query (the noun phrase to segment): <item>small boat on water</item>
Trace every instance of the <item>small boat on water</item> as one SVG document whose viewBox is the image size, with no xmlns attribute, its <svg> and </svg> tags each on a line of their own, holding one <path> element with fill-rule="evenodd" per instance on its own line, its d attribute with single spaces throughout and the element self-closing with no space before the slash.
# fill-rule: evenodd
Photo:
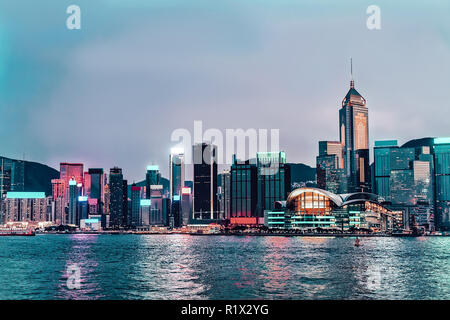
<svg viewBox="0 0 450 320">
<path fill-rule="evenodd" d="M 355 244 L 353 244 L 357 247 L 361 246 L 360 245 L 360 239 L 357 237 L 355 241 Z"/>
<path fill-rule="evenodd" d="M 35 232 L 33 229 L 29 228 L 6 228 L 2 227 L 1 229 L 0 227 L 0 236 L 35 236 Z"/>
</svg>

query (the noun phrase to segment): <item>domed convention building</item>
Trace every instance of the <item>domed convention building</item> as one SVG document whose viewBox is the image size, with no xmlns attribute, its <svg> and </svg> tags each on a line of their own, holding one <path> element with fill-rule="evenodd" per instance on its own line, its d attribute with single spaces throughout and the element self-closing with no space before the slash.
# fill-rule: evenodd
<svg viewBox="0 0 450 320">
<path fill-rule="evenodd" d="M 396 225 L 402 225 L 401 216 L 399 218 L 397 215 L 381 205 L 383 199 L 376 195 L 371 193 L 362 192 L 347 194 L 335 194 L 328 191 L 316 188 L 298 188 L 291 192 L 286 201 L 280 201 L 275 204 L 275 209 L 271 211 L 265 211 L 264 221 L 266 226 L 270 228 L 293 229 L 315 229 L 319 228 L 323 229 L 344 231 L 358 229 L 370 230 L 376 232 L 389 232 L 396 228 Z"/>
</svg>

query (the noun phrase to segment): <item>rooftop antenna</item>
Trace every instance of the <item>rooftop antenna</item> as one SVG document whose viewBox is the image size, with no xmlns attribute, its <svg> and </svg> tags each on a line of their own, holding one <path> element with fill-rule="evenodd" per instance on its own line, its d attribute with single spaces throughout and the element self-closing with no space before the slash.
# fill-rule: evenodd
<svg viewBox="0 0 450 320">
<path fill-rule="evenodd" d="M 350 88 L 354 88 L 353 72 L 352 58 L 350 58 L 351 66 L 351 75 Z"/>
</svg>

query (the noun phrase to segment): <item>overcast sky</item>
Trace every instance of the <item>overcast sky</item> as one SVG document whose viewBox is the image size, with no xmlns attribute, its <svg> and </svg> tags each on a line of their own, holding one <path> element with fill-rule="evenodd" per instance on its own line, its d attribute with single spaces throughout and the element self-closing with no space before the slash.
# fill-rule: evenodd
<svg viewBox="0 0 450 320">
<path fill-rule="evenodd" d="M 0 8 L 0 155 L 37 161 L 59 169 L 59 162 L 83 162 L 88 167 L 102 167 L 106 170 L 115 165 L 122 167 L 128 180 L 143 180 L 147 164 L 159 164 L 166 178 L 168 171 L 168 153 L 171 147 L 170 134 L 177 128 L 193 129 L 193 120 L 202 120 L 204 128 L 251 128 L 280 129 L 280 142 L 289 162 L 301 162 L 314 166 L 318 140 L 338 140 L 338 112 L 342 99 L 348 90 L 350 77 L 349 58 L 353 57 L 356 88 L 366 99 L 369 110 L 370 140 L 397 139 L 402 143 L 410 139 L 428 136 L 450 136 L 450 1 L 429 1 L 412 4 L 408 1 L 234 0 L 57 0 L 1 0 Z M 67 30 L 66 25 L 66 9 L 71 3 L 81 6 L 81 30 Z M 374 3 L 381 8 L 381 30 L 368 30 L 366 8 Z"/>
</svg>

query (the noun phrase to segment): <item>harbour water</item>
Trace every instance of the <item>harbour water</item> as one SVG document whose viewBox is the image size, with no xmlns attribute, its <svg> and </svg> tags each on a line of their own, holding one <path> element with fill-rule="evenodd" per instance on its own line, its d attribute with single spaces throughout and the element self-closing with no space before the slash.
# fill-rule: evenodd
<svg viewBox="0 0 450 320">
<path fill-rule="evenodd" d="M 450 299 L 450 237 L 425 237 L 413 238 L 377 237 L 361 239 L 361 246 L 355 247 L 355 238 L 312 237 L 152 235 L 86 235 L 78 234 L 56 235 L 46 234 L 33 237 L 0 237 L 0 299 Z M 75 274 L 67 271 L 79 270 L 80 289 L 72 289 L 67 285 Z"/>
</svg>

